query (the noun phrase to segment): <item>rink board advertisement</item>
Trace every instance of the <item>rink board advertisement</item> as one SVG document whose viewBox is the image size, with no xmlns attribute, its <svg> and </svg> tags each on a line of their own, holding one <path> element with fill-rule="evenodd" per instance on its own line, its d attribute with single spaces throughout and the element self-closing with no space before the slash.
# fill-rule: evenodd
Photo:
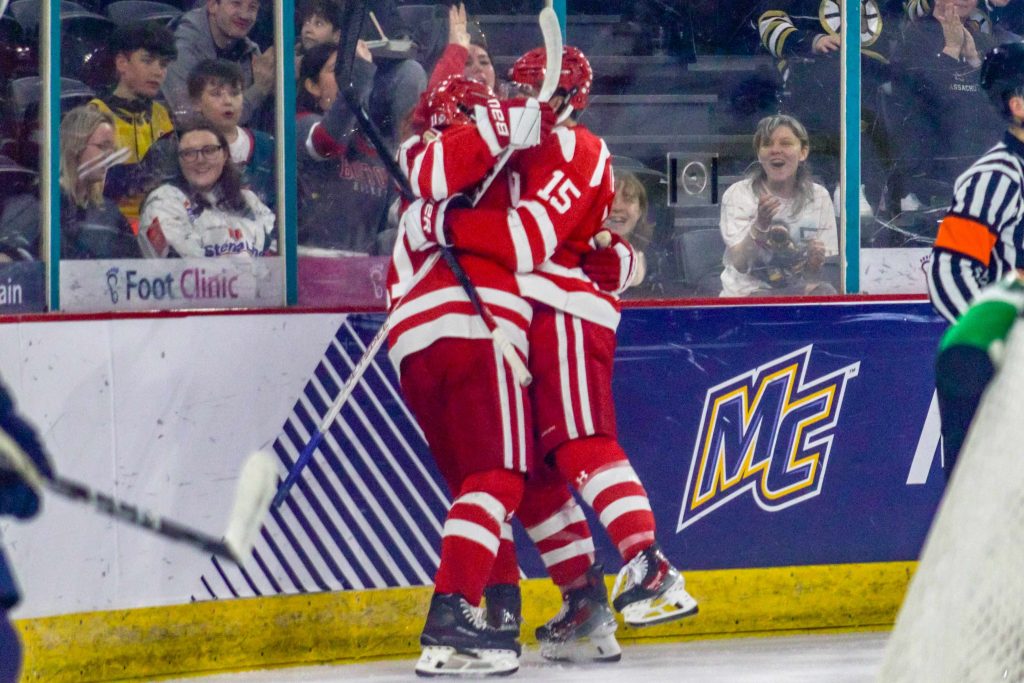
<svg viewBox="0 0 1024 683">
<path fill-rule="evenodd" d="M 620 437 L 650 495 L 664 549 L 684 569 L 703 570 L 915 560 L 941 491 L 937 426 L 932 409 L 932 362 L 942 324 L 925 303 L 850 303 L 846 304 L 626 309 L 620 326 L 615 385 Z M 268 447 L 276 457 L 282 479 L 324 417 L 384 317 L 378 314 L 281 313 L 11 323 L 0 327 L 0 372 L 42 432 L 61 472 L 213 534 L 222 530 L 241 463 L 255 448 Z M 251 557 L 240 568 L 50 497 L 44 515 L 27 525 L 1 521 L 0 527 L 26 596 L 16 615 L 26 617 L 185 603 L 218 598 L 428 585 L 433 578 L 448 495 L 429 457 L 421 432 L 400 398 L 394 371 L 383 353 L 368 370 L 284 505 L 269 516 Z M 519 558 L 528 577 L 542 575 L 538 554 L 523 543 Z M 595 523 L 597 543 L 608 573 L 620 566 Z"/>
<path fill-rule="evenodd" d="M 653 309 L 627 310 L 620 327 L 615 386 L 621 440 L 650 493 L 665 550 L 686 567 L 704 569 L 915 560 L 944 485 L 939 460 L 938 424 L 932 412 L 934 354 L 944 323 L 924 303 Z"/>
</svg>

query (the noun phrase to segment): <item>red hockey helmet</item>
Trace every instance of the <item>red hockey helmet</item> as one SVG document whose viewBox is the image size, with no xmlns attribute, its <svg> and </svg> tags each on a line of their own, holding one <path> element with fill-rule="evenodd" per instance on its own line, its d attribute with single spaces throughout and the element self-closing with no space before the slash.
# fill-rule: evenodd
<svg viewBox="0 0 1024 683">
<path fill-rule="evenodd" d="M 593 80 L 593 73 L 590 63 L 582 51 L 572 46 L 564 46 L 560 75 L 558 83 L 558 90 L 563 91 L 572 107 L 579 112 L 586 108 Z M 546 52 L 542 46 L 531 50 L 519 58 L 510 69 L 509 76 L 511 81 L 539 90 L 544 78 L 546 67 Z"/>
<path fill-rule="evenodd" d="M 452 75 L 445 79 L 432 91 L 427 96 L 425 102 L 425 116 L 432 128 L 441 128 L 458 123 L 467 123 L 473 121 L 474 108 L 478 103 L 486 106 L 488 101 L 495 99 L 495 95 L 487 85 L 461 75 Z"/>
</svg>

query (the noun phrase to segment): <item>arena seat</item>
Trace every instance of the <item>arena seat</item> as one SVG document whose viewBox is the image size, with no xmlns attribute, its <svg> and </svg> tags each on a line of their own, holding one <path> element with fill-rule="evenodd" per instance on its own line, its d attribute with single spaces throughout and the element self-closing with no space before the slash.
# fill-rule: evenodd
<svg viewBox="0 0 1024 683">
<path fill-rule="evenodd" d="M 720 276 L 723 269 L 723 260 L 725 245 L 716 221 L 716 227 L 678 230 L 673 238 L 676 254 L 684 280 L 695 296 L 717 296 L 721 291 L 721 283 Z"/>
<path fill-rule="evenodd" d="M 172 24 L 183 14 L 182 10 L 174 5 L 148 0 L 118 0 L 107 5 L 104 11 L 107 16 L 118 25 L 125 25 L 140 22 L 154 21 L 165 24 Z"/>
</svg>

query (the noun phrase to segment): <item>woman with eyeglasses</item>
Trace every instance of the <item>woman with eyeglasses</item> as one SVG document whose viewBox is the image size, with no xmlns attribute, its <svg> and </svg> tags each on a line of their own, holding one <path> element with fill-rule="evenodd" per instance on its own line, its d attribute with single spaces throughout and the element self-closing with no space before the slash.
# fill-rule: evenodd
<svg viewBox="0 0 1024 683">
<path fill-rule="evenodd" d="M 90 105 L 84 105 L 69 111 L 62 121 L 60 132 L 60 160 L 59 183 L 61 190 L 61 259 L 96 259 L 137 258 L 142 255 L 138 241 L 126 219 L 122 215 L 114 201 L 104 196 L 104 186 L 108 168 L 126 159 L 128 150 L 117 146 L 112 116 Z"/>
<path fill-rule="evenodd" d="M 235 165 L 228 162 L 228 144 L 223 134 L 212 124 L 202 119 L 185 123 L 177 129 L 178 175 L 149 194 L 143 206 L 139 230 L 145 238 L 143 245 L 148 255 L 159 257 L 175 256 L 192 257 L 244 254 L 260 256 L 276 251 L 274 214 L 252 191 L 242 188 L 240 174 Z"/>
</svg>

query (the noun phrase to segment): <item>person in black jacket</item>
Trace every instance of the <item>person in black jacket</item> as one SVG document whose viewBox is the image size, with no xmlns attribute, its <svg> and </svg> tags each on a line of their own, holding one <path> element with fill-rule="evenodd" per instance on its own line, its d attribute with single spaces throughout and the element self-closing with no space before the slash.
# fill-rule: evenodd
<svg viewBox="0 0 1024 683">
<path fill-rule="evenodd" d="M 108 169 L 126 156 L 116 143 L 113 118 L 89 104 L 72 109 L 62 120 L 60 134 L 60 173 L 59 182 L 61 190 L 60 230 L 61 259 L 76 259 L 141 258 L 141 250 L 131 227 L 114 202 L 103 194 L 106 173 Z"/>
<path fill-rule="evenodd" d="M 935 0 L 930 14 L 908 24 L 893 61 L 893 93 L 895 108 L 896 139 L 905 141 L 897 151 L 897 170 L 902 183 L 901 196 L 910 201 L 910 195 L 927 205 L 932 203 L 931 198 L 947 201 L 955 178 L 991 145 L 990 131 L 1001 127 L 1001 121 L 989 105 L 980 85 L 979 75 L 983 57 L 994 45 L 992 38 L 983 32 L 976 0 Z"/>
</svg>

